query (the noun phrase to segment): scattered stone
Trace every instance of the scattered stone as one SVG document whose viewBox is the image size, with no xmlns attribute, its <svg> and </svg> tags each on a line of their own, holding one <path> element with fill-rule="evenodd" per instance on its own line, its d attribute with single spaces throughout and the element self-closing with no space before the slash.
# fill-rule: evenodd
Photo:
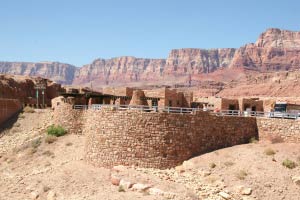
<svg viewBox="0 0 300 200">
<path fill-rule="evenodd" d="M 300 186 L 300 176 L 296 176 L 298 177 L 292 177 L 292 181 L 297 185 Z"/>
<path fill-rule="evenodd" d="M 51 191 L 48 192 L 47 196 L 47 200 L 55 200 L 56 198 L 56 193 L 55 192 L 51 190 Z"/>
<path fill-rule="evenodd" d="M 123 179 L 122 178 L 119 182 L 119 186 L 121 186 L 125 188 L 126 189 L 130 189 L 133 185 L 134 184 L 130 182 Z"/>
<path fill-rule="evenodd" d="M 231 196 L 227 193 L 223 192 L 219 192 L 219 194 L 222 198 L 226 199 L 226 200 L 231 198 Z"/>
<path fill-rule="evenodd" d="M 245 195 L 250 195 L 252 193 L 252 189 L 248 187 L 242 186 L 238 186 L 237 189 L 240 194 Z"/>
<path fill-rule="evenodd" d="M 113 171 L 120 172 L 125 171 L 127 168 L 125 166 L 121 165 L 116 165 L 118 166 L 114 166 L 112 169 Z"/>
<path fill-rule="evenodd" d="M 244 188 L 241 192 L 241 194 L 246 195 L 250 195 L 252 193 L 252 189 L 250 188 Z"/>
<path fill-rule="evenodd" d="M 181 164 L 180 166 L 176 166 L 175 169 L 177 172 L 181 173 L 185 172 L 185 170 L 183 166 Z"/>
<path fill-rule="evenodd" d="M 149 194 L 154 195 L 164 195 L 164 191 L 161 190 L 157 188 L 150 188 L 149 190 Z"/>
<path fill-rule="evenodd" d="M 114 175 L 111 175 L 111 183 L 114 185 L 119 186 L 120 182 L 121 179 L 118 177 Z"/>
<path fill-rule="evenodd" d="M 36 192 L 31 192 L 31 198 L 33 199 L 37 199 L 39 196 L 40 195 Z"/>
<path fill-rule="evenodd" d="M 143 184 L 139 183 L 137 183 L 132 186 L 132 190 L 140 192 L 143 192 L 150 188 L 150 186 L 148 185 Z"/>
</svg>

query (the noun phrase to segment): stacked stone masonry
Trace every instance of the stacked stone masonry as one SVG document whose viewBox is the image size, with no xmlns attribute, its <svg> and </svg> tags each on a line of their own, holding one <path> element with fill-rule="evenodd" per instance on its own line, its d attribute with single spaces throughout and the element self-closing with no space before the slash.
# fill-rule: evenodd
<svg viewBox="0 0 300 200">
<path fill-rule="evenodd" d="M 86 146 L 86 160 L 94 166 L 98 166 L 111 167 L 115 165 L 135 165 L 143 167 L 163 168 L 168 168 L 173 167 L 194 156 L 217 149 L 248 142 L 251 137 L 255 137 L 257 133 L 256 121 L 255 118 L 223 117 L 212 116 L 207 113 L 201 112 L 194 114 L 154 113 L 150 113 L 138 111 L 116 111 L 108 109 L 97 111 L 86 111 L 85 113 L 88 117 L 83 130 L 87 137 Z"/>
<path fill-rule="evenodd" d="M 285 142 L 300 143 L 300 120 L 283 119 L 267 118 L 257 118 L 257 123 L 259 135 L 259 139 L 262 140 L 270 140 L 276 142 L 280 142 L 284 141 Z"/>
<path fill-rule="evenodd" d="M 206 112 L 199 112 L 192 114 L 160 113 L 158 112 L 146 112 L 134 110 L 115 110 L 112 108 L 108 108 L 100 110 L 76 110 L 72 109 L 72 105 L 67 104 L 63 104 L 55 108 L 54 117 L 55 123 L 64 126 L 70 133 L 77 134 L 86 134 L 85 158 L 87 162 L 95 166 L 111 167 L 117 165 L 135 165 L 143 167 L 163 168 L 168 168 L 173 167 L 194 156 L 217 149 L 244 143 L 248 142 L 250 138 L 257 137 L 261 140 L 273 140 L 289 142 L 300 142 L 300 121 L 294 120 L 245 117 L 223 116 L 225 117 L 211 115 Z"/>
<path fill-rule="evenodd" d="M 0 101 L 0 126 L 6 121 L 13 116 L 19 112 L 22 108 L 20 101 L 15 99 L 7 99 L 1 98 Z"/>
</svg>

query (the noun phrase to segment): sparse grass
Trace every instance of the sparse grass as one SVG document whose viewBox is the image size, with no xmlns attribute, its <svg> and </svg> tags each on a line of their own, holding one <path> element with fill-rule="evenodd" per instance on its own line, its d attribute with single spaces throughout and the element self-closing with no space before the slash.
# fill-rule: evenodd
<svg viewBox="0 0 300 200">
<path fill-rule="evenodd" d="M 23 108 L 23 112 L 26 113 L 34 113 L 35 111 L 32 107 L 26 106 L 27 107 Z"/>
<path fill-rule="evenodd" d="M 42 143 L 41 138 L 36 138 L 38 139 L 33 139 L 35 140 L 31 141 L 31 147 L 34 148 L 38 148 L 41 144 Z"/>
<path fill-rule="evenodd" d="M 224 165 L 228 167 L 234 165 L 235 163 L 231 161 L 227 161 L 223 163 L 225 164 Z"/>
<path fill-rule="evenodd" d="M 249 140 L 249 143 L 258 143 L 258 142 L 257 138 L 253 137 L 252 136 Z"/>
<path fill-rule="evenodd" d="M 72 142 L 68 142 L 64 145 L 68 146 L 72 146 L 74 144 Z"/>
<path fill-rule="evenodd" d="M 210 163 L 209 166 L 211 168 L 215 168 L 216 166 L 216 164 L 214 163 Z"/>
<path fill-rule="evenodd" d="M 56 137 L 62 136 L 66 134 L 66 130 L 61 126 L 60 125 L 54 126 L 56 125 L 50 125 L 52 126 L 48 127 L 47 132 L 48 135 L 58 136 Z"/>
<path fill-rule="evenodd" d="M 118 192 L 125 192 L 125 190 L 123 186 L 121 184 L 118 188 Z"/>
<path fill-rule="evenodd" d="M 288 159 L 285 159 L 282 163 L 282 165 L 290 169 L 292 169 L 296 167 L 297 166 L 296 162 L 293 161 Z"/>
<path fill-rule="evenodd" d="M 57 137 L 53 135 L 47 135 L 45 138 L 45 142 L 48 144 L 55 143 L 53 142 L 57 141 Z"/>
<path fill-rule="evenodd" d="M 273 149 L 269 148 L 268 148 L 266 149 L 265 149 L 264 153 L 269 156 L 277 154 L 276 153 Z"/>
<path fill-rule="evenodd" d="M 241 170 L 239 171 L 234 175 L 240 180 L 244 180 L 248 174 L 245 170 Z"/>
</svg>

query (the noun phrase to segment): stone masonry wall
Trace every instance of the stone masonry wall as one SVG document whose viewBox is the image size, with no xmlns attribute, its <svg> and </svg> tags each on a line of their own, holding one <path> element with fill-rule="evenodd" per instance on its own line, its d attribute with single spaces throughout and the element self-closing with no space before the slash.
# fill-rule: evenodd
<svg viewBox="0 0 300 200">
<path fill-rule="evenodd" d="M 53 123 L 56 125 L 60 125 L 66 129 L 68 133 L 75 134 L 82 134 L 82 128 L 85 123 L 85 119 L 84 115 L 85 111 L 83 110 L 78 110 L 72 109 L 73 105 L 66 103 L 64 103 L 57 106 L 54 108 L 53 117 Z"/>
<path fill-rule="evenodd" d="M 282 141 L 287 142 L 291 142 L 300 143 L 300 120 L 283 119 L 269 118 L 257 118 L 257 124 L 259 136 L 260 141 L 261 140 L 269 140 L 275 142 L 280 142 Z"/>
<path fill-rule="evenodd" d="M 86 147 L 85 149 L 87 162 L 95 166 L 111 167 L 115 165 L 137 165 L 142 167 L 165 168 L 173 167 L 194 156 L 217 149 L 248 142 L 251 137 L 257 136 L 256 118 L 224 117 L 219 117 L 210 115 L 204 112 L 200 112 L 195 114 L 155 113 L 150 113 L 138 111 L 118 111 L 107 109 L 96 111 L 89 110 L 85 112 L 86 120 L 83 131 L 86 135 Z"/>
<path fill-rule="evenodd" d="M 0 101 L 0 126 L 6 121 L 14 115 L 18 113 L 22 108 L 22 106 L 19 100 L 15 99 L 5 99 L 1 98 Z"/>
</svg>

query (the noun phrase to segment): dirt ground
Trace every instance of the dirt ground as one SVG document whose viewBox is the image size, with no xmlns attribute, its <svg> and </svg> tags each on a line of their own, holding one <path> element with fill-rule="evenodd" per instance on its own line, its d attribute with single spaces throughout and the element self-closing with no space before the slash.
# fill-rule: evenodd
<svg viewBox="0 0 300 200">
<path fill-rule="evenodd" d="M 39 113 L 25 113 L 16 121 L 12 127 L 0 134 L 0 200 L 7 200 L 17 199 L 78 200 L 84 199 L 91 200 L 144 199 L 148 200 L 173 199 L 241 199 L 300 200 L 300 186 L 293 180 L 300 176 L 300 144 L 291 144 L 279 143 L 275 144 L 263 143 L 254 143 L 225 148 L 190 159 L 178 167 L 166 170 L 150 169 L 119 166 L 112 169 L 98 168 L 86 164 L 84 160 L 84 153 L 85 137 L 77 135 L 68 135 L 57 138 L 54 142 L 49 144 L 45 142 L 46 127 L 51 124 L 51 111 L 47 110 Z M 298 164 L 295 168 L 289 169 L 281 164 L 286 158 Z M 148 189 L 128 189 L 125 183 L 146 185 Z M 123 181 L 123 186 L 113 185 L 113 177 Z"/>
</svg>

